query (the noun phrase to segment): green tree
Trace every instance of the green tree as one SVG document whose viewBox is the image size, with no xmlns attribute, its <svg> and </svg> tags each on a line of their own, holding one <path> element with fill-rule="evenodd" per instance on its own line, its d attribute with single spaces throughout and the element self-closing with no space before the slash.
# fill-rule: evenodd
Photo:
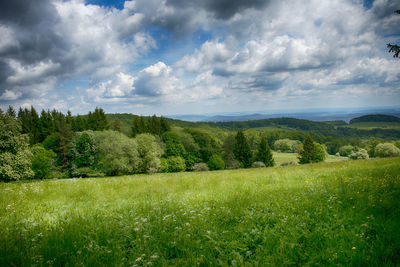
<svg viewBox="0 0 400 267">
<path fill-rule="evenodd" d="M 155 136 L 147 133 L 143 133 L 136 136 L 135 141 L 136 139 L 138 149 L 138 153 L 140 162 L 138 167 L 138 171 L 142 173 L 147 172 L 153 172 L 152 170 L 156 171 L 160 169 L 160 159 L 163 153 L 163 151 L 160 145 L 157 141 Z"/>
<path fill-rule="evenodd" d="M 390 143 L 380 143 L 382 144 L 378 144 L 375 148 L 375 156 L 378 157 L 396 157 L 400 156 L 400 149 L 395 146 L 394 144 Z"/>
<path fill-rule="evenodd" d="M 167 159 L 168 172 L 180 172 L 185 170 L 186 166 L 185 161 L 182 157 L 177 156 L 173 156 L 168 158 Z"/>
<path fill-rule="evenodd" d="M 109 127 L 107 119 L 105 114 L 102 108 L 100 108 L 96 107 L 94 112 L 89 112 L 87 121 L 88 129 L 90 130 L 97 131 L 101 131 L 109 129 Z"/>
<path fill-rule="evenodd" d="M 162 139 L 165 144 L 165 157 L 178 156 L 184 158 L 186 154 L 186 150 L 181 141 L 178 134 L 174 132 L 167 132 L 162 135 Z"/>
<path fill-rule="evenodd" d="M 56 155 L 52 150 L 46 150 L 42 145 L 38 144 L 32 147 L 32 151 L 33 155 L 32 160 L 32 171 L 33 169 L 35 175 L 34 176 L 35 178 L 40 179 L 49 178 L 53 165 L 54 157 L 55 159 Z"/>
<path fill-rule="evenodd" d="M 94 132 L 98 145 L 98 163 L 97 165 L 99 169 L 108 175 L 118 175 L 129 174 L 137 172 L 140 160 L 137 148 L 137 143 L 135 139 L 128 137 L 121 133 L 114 131 L 106 130 L 108 131 Z"/>
<path fill-rule="evenodd" d="M 97 151 L 97 147 L 94 135 L 92 131 L 86 131 L 88 132 L 77 133 L 72 141 L 71 141 L 69 154 L 70 162 L 71 167 L 76 168 L 87 167 L 91 167 L 96 164 Z"/>
<path fill-rule="evenodd" d="M 210 158 L 207 164 L 210 170 L 221 170 L 225 168 L 225 163 L 221 156 L 217 154 L 213 154 Z"/>
<path fill-rule="evenodd" d="M 247 168 L 251 167 L 252 161 L 252 152 L 248 143 L 243 133 L 243 131 L 239 130 L 235 138 L 236 144 L 235 142 L 234 153 L 235 157 L 240 163 L 243 167 Z"/>
<path fill-rule="evenodd" d="M 299 162 L 300 164 L 311 163 L 315 162 L 324 161 L 326 157 L 326 153 L 324 148 L 321 144 L 315 143 L 310 134 L 308 134 L 303 143 L 303 149 L 299 154 Z"/>
<path fill-rule="evenodd" d="M 34 173 L 31 168 L 31 160 L 32 154 L 29 148 L 29 137 L 25 134 L 21 134 L 21 127 L 20 122 L 8 114 L 4 114 L 0 109 L 0 180 L 15 180 L 28 179 L 33 177 Z"/>
<path fill-rule="evenodd" d="M 274 166 L 274 161 L 272 153 L 267 141 L 266 138 L 261 138 L 261 140 L 258 147 L 255 159 L 257 161 L 263 162 L 264 163 L 266 167 L 273 166 Z"/>
</svg>

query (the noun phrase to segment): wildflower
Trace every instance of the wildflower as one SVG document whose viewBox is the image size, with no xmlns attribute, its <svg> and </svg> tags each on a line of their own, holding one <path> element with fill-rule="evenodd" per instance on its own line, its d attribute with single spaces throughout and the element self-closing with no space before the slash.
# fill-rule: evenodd
<svg viewBox="0 0 400 267">
<path fill-rule="evenodd" d="M 352 250 L 356 250 L 356 247 L 352 247 Z"/>
</svg>

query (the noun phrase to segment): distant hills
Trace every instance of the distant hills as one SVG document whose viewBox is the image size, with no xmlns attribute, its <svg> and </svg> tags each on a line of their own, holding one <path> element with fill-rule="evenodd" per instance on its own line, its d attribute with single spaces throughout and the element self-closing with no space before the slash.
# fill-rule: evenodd
<svg viewBox="0 0 400 267">
<path fill-rule="evenodd" d="M 366 115 L 351 119 L 349 123 L 351 124 L 363 122 L 400 122 L 400 118 L 392 115 L 379 114 L 376 114 L 372 115 Z"/>
<path fill-rule="evenodd" d="M 257 120 L 287 117 L 321 122 L 326 121 L 344 121 L 348 123 L 351 119 L 370 114 L 382 114 L 396 116 L 400 116 L 400 107 L 395 108 L 370 108 L 348 109 L 317 109 L 298 111 L 262 111 L 250 113 L 251 112 L 235 113 L 215 114 L 197 115 L 199 114 L 189 115 L 171 115 L 166 117 L 181 120 L 195 122 L 219 122 L 242 121 Z"/>
</svg>

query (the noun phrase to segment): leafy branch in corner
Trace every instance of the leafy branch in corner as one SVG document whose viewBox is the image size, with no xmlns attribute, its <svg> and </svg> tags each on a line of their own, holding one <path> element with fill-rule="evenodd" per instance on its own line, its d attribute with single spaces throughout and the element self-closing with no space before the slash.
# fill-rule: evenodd
<svg viewBox="0 0 400 267">
<path fill-rule="evenodd" d="M 388 43 L 390 44 L 387 44 L 387 46 L 389 49 L 388 53 L 389 52 L 390 53 L 394 52 L 393 57 L 398 58 L 399 56 L 400 50 L 400 46 L 398 45 L 392 44 Z M 400 10 L 396 10 L 395 13 L 400 14 Z"/>
</svg>

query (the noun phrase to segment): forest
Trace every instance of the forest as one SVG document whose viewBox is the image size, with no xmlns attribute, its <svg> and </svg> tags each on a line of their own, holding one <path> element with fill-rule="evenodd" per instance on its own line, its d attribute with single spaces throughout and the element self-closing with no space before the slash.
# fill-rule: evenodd
<svg viewBox="0 0 400 267">
<path fill-rule="evenodd" d="M 400 130 L 376 128 L 366 130 L 340 126 L 341 124 L 326 122 L 316 122 L 291 118 L 282 118 L 240 122 L 194 123 L 154 116 L 140 116 L 129 114 L 106 114 L 102 108 L 97 108 L 85 115 L 72 116 L 71 112 L 64 113 L 54 110 L 37 112 L 34 107 L 16 110 L 10 106 L 7 111 L 0 111 L 0 159 L 0 180 L 6 181 L 31 179 L 110 176 L 143 173 L 199 171 L 260 167 L 270 167 L 276 165 L 273 154 L 286 153 L 293 153 L 300 164 L 323 161 L 331 154 L 340 159 L 364 159 L 372 157 L 400 156 Z M 373 121 L 381 119 L 386 122 L 389 118 L 385 116 L 374 116 Z M 368 121 L 368 117 L 352 121 Z"/>
</svg>

